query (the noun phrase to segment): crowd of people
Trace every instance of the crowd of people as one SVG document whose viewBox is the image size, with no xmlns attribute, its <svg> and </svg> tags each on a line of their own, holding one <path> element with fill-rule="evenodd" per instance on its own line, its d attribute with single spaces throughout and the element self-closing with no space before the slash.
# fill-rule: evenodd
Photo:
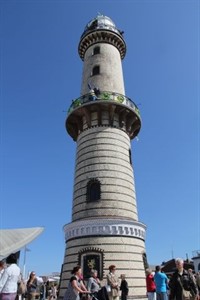
<svg viewBox="0 0 200 300">
<path fill-rule="evenodd" d="M 125 274 L 121 274 L 121 283 L 118 277 L 115 273 L 116 269 L 116 265 L 109 266 L 109 271 L 107 275 L 107 284 L 102 287 L 99 279 L 97 270 L 92 269 L 90 275 L 91 275 L 86 284 L 83 282 L 81 266 L 76 266 L 72 271 L 72 277 L 71 277 L 66 291 L 64 296 L 64 300 L 79 300 L 83 298 L 83 294 L 88 296 L 87 299 L 92 300 L 100 299 L 103 300 L 119 300 L 120 292 L 121 290 L 121 300 L 127 300 L 128 293 L 129 289 L 128 288 L 128 284 L 125 278 Z"/>
<path fill-rule="evenodd" d="M 154 273 L 151 269 L 146 269 L 146 280 L 147 296 L 148 300 L 200 300 L 200 272 L 193 274 L 192 269 L 186 270 L 184 268 L 184 260 L 179 258 L 175 260 L 176 266 L 176 271 L 169 276 L 165 274 L 160 266 L 156 266 Z M 84 296 L 88 300 L 118 300 L 121 295 L 121 300 L 127 300 L 129 289 L 125 274 L 121 274 L 120 279 L 116 273 L 116 265 L 109 265 L 107 276 L 106 275 L 107 284 L 102 287 L 97 270 L 92 269 L 87 283 L 84 282 L 82 272 L 81 266 L 78 265 L 73 268 L 72 275 L 70 279 L 64 296 L 64 300 L 83 300 Z M 38 282 L 38 278 L 34 271 L 31 272 L 28 281 L 24 282 L 21 274 L 20 269 L 17 265 L 17 259 L 14 253 L 7 257 L 6 262 L 0 261 L 0 300 L 23 300 L 24 297 L 28 300 L 33 300 L 37 299 L 44 300 L 46 299 L 51 300 L 57 299 L 57 283 L 43 282 Z"/>
<path fill-rule="evenodd" d="M 176 268 L 175 272 L 168 277 L 162 270 L 161 266 L 156 266 L 154 273 L 151 269 L 146 269 L 146 280 L 147 296 L 148 300 L 200 300 L 200 272 L 193 274 L 193 270 L 184 270 L 184 260 L 179 258 L 175 260 Z M 129 289 L 125 274 L 121 274 L 121 283 L 116 273 L 116 266 L 114 265 L 109 266 L 109 271 L 106 277 L 108 284 L 102 287 L 98 275 L 97 270 L 91 270 L 91 276 L 87 282 L 87 285 L 84 284 L 82 276 L 82 271 L 80 266 L 75 267 L 72 272 L 72 276 L 65 294 L 64 300 L 79 300 L 83 297 L 80 295 L 88 295 L 86 299 L 93 300 L 119 300 L 119 296 L 122 300 L 127 300 Z M 121 291 L 121 298 L 120 296 L 120 290 Z"/>
<path fill-rule="evenodd" d="M 200 272 L 194 275 L 191 269 L 187 270 L 184 269 L 184 260 L 180 258 L 175 259 L 176 269 L 172 275 L 167 277 L 165 273 L 162 270 L 160 266 L 156 266 L 154 273 L 151 269 L 146 269 L 146 283 L 148 300 L 196 300 L 200 299 L 199 294 L 200 296 Z"/>
<path fill-rule="evenodd" d="M 38 299 L 43 300 L 47 299 L 50 300 L 57 299 L 57 283 L 51 283 L 48 281 L 44 283 L 44 282 L 39 281 L 37 276 L 33 270 L 30 274 L 27 282 L 25 282 L 22 276 L 20 269 L 17 264 L 17 258 L 15 254 L 12 254 L 7 257 L 5 262 L 0 260 L 0 300 L 22 300 L 25 298 L 28 300 L 33 300 Z"/>
<path fill-rule="evenodd" d="M 49 300 L 56 300 L 58 295 L 57 282 L 49 282 L 49 280 L 45 281 L 47 282 L 42 282 L 38 280 L 38 277 L 37 277 L 35 272 L 33 271 L 32 271 L 29 276 L 29 278 L 26 284 L 26 291 L 22 298 L 24 298 L 28 300 L 36 300 L 34 299 L 44 300 L 48 299 Z M 19 300 L 24 300 L 22 299 L 16 299 Z"/>
</svg>

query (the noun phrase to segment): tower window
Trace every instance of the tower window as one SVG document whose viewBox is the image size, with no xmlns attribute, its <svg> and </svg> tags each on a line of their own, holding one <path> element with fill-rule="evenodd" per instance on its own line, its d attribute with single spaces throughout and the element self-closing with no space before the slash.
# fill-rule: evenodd
<svg viewBox="0 0 200 300">
<path fill-rule="evenodd" d="M 87 185 L 87 202 L 94 202 L 100 200 L 101 194 L 101 188 L 99 180 L 95 179 L 93 179 L 89 181 Z"/>
<path fill-rule="evenodd" d="M 142 255 L 144 267 L 145 271 L 148 267 L 149 269 L 149 263 L 148 265 L 147 257 L 146 253 L 143 253 Z"/>
<path fill-rule="evenodd" d="M 93 49 L 93 55 L 100 54 L 100 48 L 101 47 L 97 46 Z"/>
<path fill-rule="evenodd" d="M 100 74 L 100 66 L 95 66 L 92 71 L 92 76 Z"/>
<path fill-rule="evenodd" d="M 131 149 L 129 149 L 129 161 L 132 166 L 132 158 L 131 153 Z"/>
</svg>

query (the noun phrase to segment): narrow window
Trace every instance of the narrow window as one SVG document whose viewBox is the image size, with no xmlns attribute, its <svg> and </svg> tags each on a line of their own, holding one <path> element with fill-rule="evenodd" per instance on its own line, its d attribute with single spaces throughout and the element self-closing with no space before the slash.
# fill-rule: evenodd
<svg viewBox="0 0 200 300">
<path fill-rule="evenodd" d="M 100 73 L 100 66 L 95 66 L 92 71 L 92 76 L 97 75 Z"/>
<path fill-rule="evenodd" d="M 129 161 L 132 166 L 132 160 L 131 153 L 131 149 L 129 149 Z"/>
<path fill-rule="evenodd" d="M 145 270 L 150 267 L 149 266 L 147 259 L 146 253 L 143 253 L 142 255 L 144 267 Z"/>
<path fill-rule="evenodd" d="M 97 46 L 93 49 L 93 55 L 100 54 L 100 48 L 101 47 Z"/>
<path fill-rule="evenodd" d="M 97 179 L 93 179 L 89 181 L 87 185 L 87 202 L 92 202 L 100 200 L 101 192 L 100 183 Z"/>
</svg>

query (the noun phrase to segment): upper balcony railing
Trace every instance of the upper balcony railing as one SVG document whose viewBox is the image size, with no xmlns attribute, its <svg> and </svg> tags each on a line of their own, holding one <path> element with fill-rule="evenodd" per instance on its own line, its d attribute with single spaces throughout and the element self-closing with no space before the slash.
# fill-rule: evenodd
<svg viewBox="0 0 200 300">
<path fill-rule="evenodd" d="M 194 250 L 192 253 L 193 257 L 200 257 L 200 250 Z"/>
<path fill-rule="evenodd" d="M 77 108 L 87 103 L 97 101 L 101 101 L 116 102 L 120 104 L 125 105 L 132 109 L 140 119 L 140 112 L 136 104 L 129 98 L 121 94 L 107 91 L 102 91 L 95 95 L 89 93 L 72 100 L 72 104 L 70 106 L 68 110 L 68 115 L 74 111 Z"/>
</svg>

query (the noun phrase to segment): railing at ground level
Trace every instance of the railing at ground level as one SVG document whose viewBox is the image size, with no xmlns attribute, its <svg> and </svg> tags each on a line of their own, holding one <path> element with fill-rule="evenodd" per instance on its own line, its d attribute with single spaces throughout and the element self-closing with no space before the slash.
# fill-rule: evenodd
<svg viewBox="0 0 200 300">
<path fill-rule="evenodd" d="M 138 116 L 140 119 L 140 113 L 138 108 L 136 104 L 129 98 L 121 94 L 107 91 L 102 91 L 95 95 L 91 93 L 86 94 L 80 97 L 73 100 L 72 99 L 72 103 L 70 106 L 68 110 L 68 114 L 69 114 L 74 110 L 79 107 L 89 102 L 98 101 L 107 101 L 116 102 L 127 106 L 131 108 Z"/>
</svg>

